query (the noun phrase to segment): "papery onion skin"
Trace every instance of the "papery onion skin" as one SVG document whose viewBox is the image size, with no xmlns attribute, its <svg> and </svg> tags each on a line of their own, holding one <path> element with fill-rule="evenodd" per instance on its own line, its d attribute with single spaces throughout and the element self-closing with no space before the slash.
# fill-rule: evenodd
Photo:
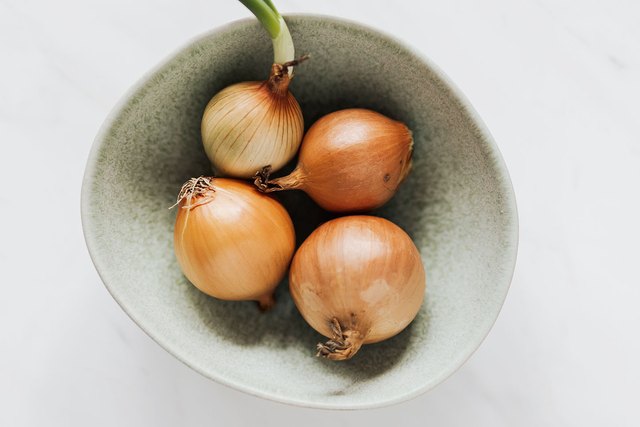
<svg viewBox="0 0 640 427">
<path fill-rule="evenodd" d="M 329 221 L 318 228 L 306 239 L 293 257 L 289 277 L 291 295 L 303 318 L 317 331 L 331 340 L 325 344 L 318 344 L 319 354 L 333 360 L 344 360 L 352 357 L 362 345 L 382 341 L 399 333 L 415 318 L 423 301 L 426 287 L 426 277 L 420 254 L 409 236 L 399 227 L 387 220 L 371 216 L 348 216 Z"/>
<path fill-rule="evenodd" d="M 303 136 L 304 122 L 299 104 L 288 89 L 291 78 L 287 72 L 289 68 L 274 63 L 269 80 L 263 82 L 255 81 L 238 83 L 227 87 L 215 95 L 208 104 L 204 112 L 201 124 L 202 139 L 205 151 L 218 175 L 242 178 L 250 178 L 264 165 L 271 164 L 275 171 L 284 166 L 297 152 Z"/>
<path fill-rule="evenodd" d="M 289 176 L 269 180 L 268 175 L 257 176 L 255 183 L 261 190 L 266 192 L 296 189 L 303 190 L 324 209 L 336 212 L 361 212 L 373 209 L 381 206 L 393 197 L 398 187 L 406 177 L 410 170 L 413 145 L 412 133 L 405 124 L 373 111 L 365 109 L 345 109 L 328 114 L 313 124 L 304 137 L 300 151 L 298 166 Z"/>
<path fill-rule="evenodd" d="M 264 310 L 273 304 L 273 291 L 285 275 L 295 248 L 295 234 L 292 222 L 285 208 L 273 198 L 260 193 L 250 184 L 236 180 L 220 178 L 207 178 L 211 183 L 211 191 L 195 196 L 190 201 L 185 198 L 180 202 L 174 230 L 174 249 L 179 264 L 186 277 L 201 291 L 216 298 L 227 300 L 257 300 Z"/>
</svg>

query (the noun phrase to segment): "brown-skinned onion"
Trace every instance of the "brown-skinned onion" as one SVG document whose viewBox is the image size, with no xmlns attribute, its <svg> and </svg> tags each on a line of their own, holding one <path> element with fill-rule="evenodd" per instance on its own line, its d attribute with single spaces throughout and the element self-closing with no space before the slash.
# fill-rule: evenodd
<svg viewBox="0 0 640 427">
<path fill-rule="evenodd" d="M 303 318 L 317 331 L 330 339 L 324 344 L 318 344 L 318 355 L 334 360 L 350 359 L 365 344 L 379 342 L 399 333 L 414 319 L 423 301 L 426 284 L 425 272 L 419 252 L 410 238 L 403 230 L 388 220 L 371 216 L 348 216 L 329 221 L 318 228 L 306 239 L 296 253 L 292 262 L 289 277 L 291 295 Z"/>
<path fill-rule="evenodd" d="M 255 178 L 254 184 L 262 191 L 267 192 L 298 189 L 305 191 L 316 203 L 326 210 L 338 212 L 360 212 L 376 208 L 384 204 L 392 197 L 410 170 L 413 141 L 412 134 L 405 124 L 373 111 L 365 109 L 345 109 L 326 115 L 313 124 L 303 139 L 299 155 L 298 165 L 292 173 L 284 177 L 269 179 L 270 167 L 265 167 Z"/>
</svg>

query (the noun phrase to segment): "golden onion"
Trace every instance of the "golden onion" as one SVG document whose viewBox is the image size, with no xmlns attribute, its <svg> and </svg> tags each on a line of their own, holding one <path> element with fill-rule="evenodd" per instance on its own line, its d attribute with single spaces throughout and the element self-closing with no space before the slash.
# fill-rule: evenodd
<svg viewBox="0 0 640 427">
<path fill-rule="evenodd" d="M 318 228 L 306 239 L 294 256 L 289 274 L 290 290 L 295 303 L 306 322 L 318 332 L 329 338 L 328 342 L 317 345 L 318 355 L 334 360 L 342 360 L 352 358 L 363 344 L 375 343 L 391 337 L 403 330 L 415 317 L 423 301 L 426 285 L 425 273 L 420 254 L 409 236 L 399 227 L 387 220 L 371 216 L 348 216 L 329 221 Z"/>
<path fill-rule="evenodd" d="M 199 177 L 185 183 L 178 197 L 178 210 L 174 230 L 174 249 L 179 264 L 185 276 L 202 292 L 220 299 L 229 300 L 256 300 L 264 310 L 273 305 L 273 291 L 285 275 L 295 248 L 295 234 L 292 222 L 285 208 L 271 197 L 260 193 L 250 184 L 232 179 Z"/>
</svg>

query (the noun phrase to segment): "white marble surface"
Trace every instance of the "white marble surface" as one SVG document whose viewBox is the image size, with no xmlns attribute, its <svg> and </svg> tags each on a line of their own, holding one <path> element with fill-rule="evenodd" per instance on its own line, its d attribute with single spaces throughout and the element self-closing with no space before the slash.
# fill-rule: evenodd
<svg viewBox="0 0 640 427">
<path fill-rule="evenodd" d="M 520 252 L 512 289 L 496 325 L 482 347 L 462 369 L 434 391 L 395 407 L 363 412 L 330 412 L 290 407 L 252 397 L 208 381 L 168 355 L 135 326 L 105 291 L 87 255 L 80 224 L 79 193 L 85 163 L 94 134 L 114 103 L 144 72 L 194 35 L 249 14 L 237 1 L 95 0 L 0 0 L 0 267 L 0 426 L 164 426 L 191 425 L 286 426 L 426 425 L 441 426 L 640 426 L 640 322 L 639 227 L 640 211 L 640 5 L 637 1 L 517 0 L 415 2 L 275 0 L 282 12 L 314 12 L 351 18 L 393 33 L 426 54 L 442 67 L 467 95 L 495 136 L 511 172 L 519 204 L 521 228 Z"/>
</svg>

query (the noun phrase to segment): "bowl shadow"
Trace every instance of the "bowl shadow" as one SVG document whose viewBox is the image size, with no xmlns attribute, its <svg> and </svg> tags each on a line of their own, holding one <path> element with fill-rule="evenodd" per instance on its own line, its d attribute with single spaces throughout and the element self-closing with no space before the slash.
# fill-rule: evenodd
<svg viewBox="0 0 640 427">
<path fill-rule="evenodd" d="M 275 293 L 276 305 L 268 312 L 261 312 L 254 301 L 224 301 L 208 296 L 198 290 L 183 278 L 187 296 L 202 324 L 209 332 L 230 345 L 243 347 L 264 346 L 275 348 L 279 351 L 286 350 L 288 357 L 315 359 L 315 345 L 327 339 L 311 328 L 304 320 L 295 306 L 289 292 L 287 278 L 280 283 Z M 363 346 L 361 350 L 350 360 L 337 362 L 319 358 L 313 361 L 317 369 L 328 375 L 348 378 L 348 385 L 332 391 L 330 395 L 338 395 L 346 393 L 349 386 L 374 378 L 393 368 L 403 357 L 413 338 L 413 323 L 395 336 L 382 342 Z"/>
</svg>

